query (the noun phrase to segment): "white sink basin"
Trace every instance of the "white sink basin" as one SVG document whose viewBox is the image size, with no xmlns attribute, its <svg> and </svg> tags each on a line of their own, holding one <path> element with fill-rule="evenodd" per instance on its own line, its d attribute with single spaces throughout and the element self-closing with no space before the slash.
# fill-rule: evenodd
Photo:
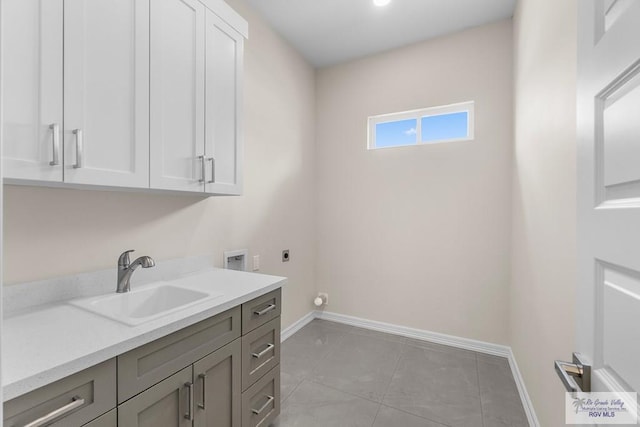
<svg viewBox="0 0 640 427">
<path fill-rule="evenodd" d="M 116 293 L 71 301 L 72 305 L 123 323 L 134 326 L 212 299 L 222 296 L 218 293 L 209 293 L 170 285 L 163 282 L 159 282 L 125 293 Z"/>
</svg>

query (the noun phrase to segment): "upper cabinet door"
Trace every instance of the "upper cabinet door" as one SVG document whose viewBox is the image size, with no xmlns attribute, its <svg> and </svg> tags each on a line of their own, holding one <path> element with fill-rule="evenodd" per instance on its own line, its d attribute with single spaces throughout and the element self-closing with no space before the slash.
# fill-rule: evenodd
<svg viewBox="0 0 640 427">
<path fill-rule="evenodd" d="M 204 35 L 205 21 L 204 6 L 196 0 L 153 0 L 151 7 L 151 136 L 150 172 L 151 188 L 175 190 L 204 192 L 205 171 L 204 144 Z"/>
<path fill-rule="evenodd" d="M 63 68 L 62 46 L 63 40 L 63 0 L 3 0 L 0 26 L 3 58 L 1 63 L 3 80 L 1 91 L 3 131 L 3 170 L 5 178 L 62 182 L 62 145 L 63 95 L 62 90 Z"/>
<path fill-rule="evenodd" d="M 207 9 L 206 22 L 206 39 L 205 43 L 206 53 L 206 100 L 205 153 L 207 161 L 206 178 L 206 192 L 220 194 L 242 194 L 242 93 L 243 45 L 244 37 L 212 12 Z"/>
<path fill-rule="evenodd" d="M 65 182 L 74 183 L 129 187 L 149 187 L 148 159 L 149 149 L 149 0 L 65 0 L 64 19 L 64 112 Z"/>
</svg>

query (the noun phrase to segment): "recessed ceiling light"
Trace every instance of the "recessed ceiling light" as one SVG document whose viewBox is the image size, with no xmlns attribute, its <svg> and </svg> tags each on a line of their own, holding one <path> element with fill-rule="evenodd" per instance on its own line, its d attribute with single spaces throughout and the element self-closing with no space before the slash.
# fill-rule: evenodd
<svg viewBox="0 0 640 427">
<path fill-rule="evenodd" d="M 374 5 L 380 7 L 385 6 L 389 4 L 391 0 L 373 0 Z"/>
</svg>

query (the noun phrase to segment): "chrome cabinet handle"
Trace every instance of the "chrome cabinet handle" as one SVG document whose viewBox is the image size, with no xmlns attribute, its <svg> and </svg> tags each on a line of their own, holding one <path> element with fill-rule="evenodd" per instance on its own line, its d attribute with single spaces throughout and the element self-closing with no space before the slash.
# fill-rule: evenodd
<svg viewBox="0 0 640 427">
<path fill-rule="evenodd" d="M 215 158 L 211 157 L 210 157 L 206 159 L 211 162 L 211 179 L 206 183 L 215 183 Z"/>
<path fill-rule="evenodd" d="M 205 409 L 206 397 L 206 374 L 201 374 L 198 376 L 201 381 L 202 389 L 202 403 L 198 404 L 198 407 L 204 410 Z"/>
<path fill-rule="evenodd" d="M 62 416 L 84 405 L 85 400 L 77 396 L 72 397 L 72 402 L 57 409 L 52 411 L 44 416 L 24 425 L 24 427 L 39 427 L 47 425 L 57 418 Z"/>
<path fill-rule="evenodd" d="M 188 407 L 188 411 L 184 416 L 184 418 L 190 421 L 194 421 L 194 397 L 193 384 L 192 382 L 188 382 L 183 385 L 188 388 L 188 400 L 189 398 Z"/>
<path fill-rule="evenodd" d="M 276 305 L 275 304 L 271 304 L 262 310 L 258 311 L 253 311 L 254 315 L 261 316 L 265 315 L 266 314 L 275 309 L 276 309 Z"/>
<path fill-rule="evenodd" d="M 260 415 L 274 400 L 275 398 L 272 396 L 267 396 L 268 398 L 266 402 L 258 409 L 251 409 L 252 413 L 256 415 Z"/>
<path fill-rule="evenodd" d="M 206 160 L 204 155 L 202 155 L 197 157 L 201 162 L 201 176 L 198 182 L 204 183 L 205 181 L 205 162 Z"/>
<path fill-rule="evenodd" d="M 76 137 L 76 162 L 73 166 L 73 168 L 78 169 L 83 167 L 83 133 L 81 129 L 76 129 L 72 132 Z"/>
<path fill-rule="evenodd" d="M 276 345 L 269 343 L 265 349 L 257 353 L 252 353 L 252 357 L 258 359 L 259 359 L 269 352 L 276 347 L 274 346 Z"/>
<path fill-rule="evenodd" d="M 52 156 L 52 161 L 48 162 L 50 166 L 55 166 L 60 164 L 59 159 L 60 146 L 60 142 L 59 137 L 60 129 L 59 125 L 54 123 L 49 126 L 52 132 L 52 143 L 53 147 Z"/>
</svg>

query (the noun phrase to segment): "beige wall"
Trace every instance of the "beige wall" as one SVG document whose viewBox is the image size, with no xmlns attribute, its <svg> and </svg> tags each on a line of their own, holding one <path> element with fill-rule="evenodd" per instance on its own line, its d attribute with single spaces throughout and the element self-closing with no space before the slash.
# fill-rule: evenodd
<svg viewBox="0 0 640 427">
<path fill-rule="evenodd" d="M 328 311 L 502 344 L 507 344 L 512 125 L 512 21 L 500 22 L 318 71 L 317 94 L 318 290 L 328 292 L 330 297 Z M 371 151 L 367 150 L 367 116 L 475 100 L 476 141 Z"/>
<path fill-rule="evenodd" d="M 520 0 L 514 17 L 515 59 L 515 143 L 513 213 L 511 313 L 510 342 L 542 426 L 556 427 L 564 424 L 564 390 L 553 369 L 553 359 L 569 359 L 574 348 L 574 298 L 576 274 L 576 151 L 576 1 Z"/>
<path fill-rule="evenodd" d="M 222 266 L 223 250 L 245 248 L 261 256 L 261 272 L 288 276 L 290 280 L 284 291 L 283 328 L 312 309 L 310 302 L 315 291 L 314 274 L 315 259 L 314 156 L 315 72 L 301 57 L 268 28 L 241 0 L 230 0 L 231 4 L 250 22 L 250 39 L 246 42 L 245 65 L 245 189 L 243 197 L 217 197 L 206 199 L 190 196 L 170 196 L 115 192 L 82 191 L 6 186 L 4 213 L 5 282 L 10 284 L 115 266 L 116 258 L 122 250 L 136 248 L 138 254 L 147 254 L 160 259 L 212 253 L 216 264 Z M 291 249 L 291 262 L 283 264 L 280 259 L 281 249 Z"/>
</svg>

